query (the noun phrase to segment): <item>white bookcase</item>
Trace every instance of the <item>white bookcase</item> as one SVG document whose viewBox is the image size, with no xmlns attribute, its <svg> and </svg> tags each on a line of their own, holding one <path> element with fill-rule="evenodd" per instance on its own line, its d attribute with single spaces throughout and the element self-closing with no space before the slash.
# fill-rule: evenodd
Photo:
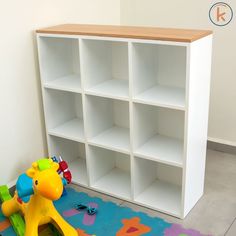
<svg viewBox="0 0 236 236">
<path fill-rule="evenodd" d="M 106 25 L 101 29 L 97 26 L 92 26 L 87 31 L 80 25 L 75 26 L 74 31 L 64 31 L 65 25 L 60 27 L 37 31 L 38 48 L 46 129 L 49 152 L 49 156 L 60 155 L 68 162 L 73 175 L 73 182 L 119 198 L 123 199 L 181 218 L 185 217 L 203 194 L 205 165 L 210 78 L 212 32 L 204 31 L 191 31 L 186 37 L 185 32 L 180 40 L 181 30 L 177 31 L 179 37 L 166 37 L 155 32 L 157 39 L 146 36 L 144 28 L 135 34 L 128 34 L 128 27 L 112 28 L 117 34 L 106 31 Z M 91 33 L 92 27 L 99 28 Z M 144 31 L 144 37 L 140 32 Z M 80 32 L 81 26 L 84 31 Z M 205 33 L 200 36 L 200 32 Z"/>
</svg>

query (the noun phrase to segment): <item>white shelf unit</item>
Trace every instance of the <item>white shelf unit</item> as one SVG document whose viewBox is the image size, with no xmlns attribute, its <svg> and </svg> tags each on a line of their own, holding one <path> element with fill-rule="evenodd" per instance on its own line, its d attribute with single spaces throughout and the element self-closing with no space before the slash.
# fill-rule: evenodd
<svg viewBox="0 0 236 236">
<path fill-rule="evenodd" d="M 182 181 L 182 168 L 178 168 L 153 161 L 135 157 L 134 162 L 134 192 L 134 200 L 140 204 L 175 216 L 179 216 L 181 213 L 181 203 Z"/>
<path fill-rule="evenodd" d="M 204 37 L 193 42 L 181 42 L 80 35 L 38 33 L 38 47 L 43 98 L 49 151 L 49 155 L 60 155 L 68 161 L 73 174 L 73 182 L 89 188 L 160 211 L 183 219 L 193 207 L 203 194 L 209 94 L 211 53 L 211 35 Z"/>
<path fill-rule="evenodd" d="M 99 190 L 105 193 L 112 195 L 116 197 L 120 197 L 130 201 L 131 199 L 131 188 L 130 165 L 130 157 L 129 155 L 105 149 L 99 147 L 89 146 L 88 154 L 91 173 L 90 178 L 91 183 L 91 187 L 99 191 Z"/>
<path fill-rule="evenodd" d="M 81 142 L 85 142 L 84 130 L 82 104 L 82 98 L 81 94 L 74 93 L 49 89 L 45 89 L 44 92 L 45 101 L 48 103 L 45 107 L 45 111 L 47 120 L 47 124 L 48 134 L 68 139 Z"/>
<path fill-rule="evenodd" d="M 130 153 L 129 116 L 129 103 L 125 101 L 116 100 L 107 98 L 103 98 L 95 96 L 86 95 L 85 107 L 87 128 L 87 137 L 89 144 L 125 153 Z"/>
<path fill-rule="evenodd" d="M 42 83 L 44 87 L 54 89 L 75 92 L 81 92 L 80 66 L 79 53 L 79 49 L 78 40 L 74 39 L 45 37 L 41 39 L 41 49 L 40 54 L 42 59 L 41 64 L 44 69 L 41 71 Z"/>
<path fill-rule="evenodd" d="M 79 183 L 84 186 L 88 186 L 87 164 L 86 157 L 85 148 L 85 144 L 83 143 L 78 142 L 49 135 L 48 140 L 48 144 L 50 145 L 49 154 L 51 156 L 61 156 L 64 160 L 68 162 L 69 168 L 72 174 L 72 179 L 74 183 Z"/>
<path fill-rule="evenodd" d="M 133 112 L 133 130 L 134 134 L 133 142 L 134 154 L 141 157 L 164 163 L 175 166 L 181 167 L 183 166 L 184 134 L 184 112 L 182 111 L 159 107 L 150 105 L 134 103 Z"/>
<path fill-rule="evenodd" d="M 183 46 L 150 44 L 142 43 L 134 43 L 132 46 L 133 77 L 133 93 L 135 101 L 146 104 L 158 105 L 164 107 L 168 107 L 183 110 L 185 109 L 185 97 L 186 75 L 186 52 L 187 48 Z"/>
<path fill-rule="evenodd" d="M 129 96 L 129 83 L 128 76 L 129 78 L 128 63 L 128 43 L 126 42 L 111 41 L 97 40 L 82 40 L 82 51 L 83 59 L 82 61 L 83 73 L 86 78 L 84 82 L 84 87 L 87 94 L 124 100 L 128 100 Z"/>
</svg>

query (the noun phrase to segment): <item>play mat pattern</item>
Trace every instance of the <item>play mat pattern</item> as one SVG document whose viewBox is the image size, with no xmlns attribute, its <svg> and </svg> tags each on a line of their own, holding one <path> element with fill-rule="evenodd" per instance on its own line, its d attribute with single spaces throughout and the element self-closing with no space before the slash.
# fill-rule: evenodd
<svg viewBox="0 0 236 236">
<path fill-rule="evenodd" d="M 71 188 L 67 188 L 67 195 L 55 202 L 56 207 L 66 220 L 76 228 L 79 236 L 139 236 L 143 235 L 148 236 L 210 236 L 202 234 L 198 231 L 191 229 L 184 229 L 181 225 L 169 223 L 160 218 L 155 217 L 151 217 L 144 213 L 140 212 L 136 212 L 126 207 L 122 207 L 111 202 L 106 202 L 99 198 L 91 197 L 84 193 L 78 192 Z M 0 211 L 0 236 L 15 236 L 14 232 L 7 219 L 6 220 Z M 77 211 L 74 206 L 78 204 L 86 204 L 92 207 L 96 207 L 99 212 L 95 215 L 90 216 L 84 211 Z"/>
</svg>

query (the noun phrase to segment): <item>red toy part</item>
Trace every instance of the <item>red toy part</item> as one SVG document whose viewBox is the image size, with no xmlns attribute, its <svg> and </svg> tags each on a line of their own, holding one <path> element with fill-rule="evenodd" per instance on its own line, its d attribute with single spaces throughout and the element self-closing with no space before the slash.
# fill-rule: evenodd
<svg viewBox="0 0 236 236">
<path fill-rule="evenodd" d="M 68 184 L 70 184 L 72 180 L 72 176 L 71 172 L 67 169 L 64 173 L 63 171 L 63 176 L 67 181 Z"/>
<path fill-rule="evenodd" d="M 66 180 L 68 184 L 70 184 L 72 180 L 72 175 L 69 169 L 68 170 L 68 165 L 66 161 L 64 161 L 60 156 L 59 159 L 59 168 L 58 172 L 61 173 L 63 173 L 63 176 Z"/>
<path fill-rule="evenodd" d="M 17 196 L 17 200 L 21 205 L 23 203 L 22 199 L 18 197 Z"/>
<path fill-rule="evenodd" d="M 60 163 L 59 161 L 59 169 L 62 173 L 63 172 L 68 169 L 68 165 L 63 159 Z"/>
</svg>

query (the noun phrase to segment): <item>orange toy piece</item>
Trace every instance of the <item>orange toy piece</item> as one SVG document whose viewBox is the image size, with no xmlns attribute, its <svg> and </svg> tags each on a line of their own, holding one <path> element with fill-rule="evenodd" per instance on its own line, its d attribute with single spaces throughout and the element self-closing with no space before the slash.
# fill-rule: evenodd
<svg viewBox="0 0 236 236">
<path fill-rule="evenodd" d="M 7 219 L 2 222 L 0 222 L 0 232 L 4 231 L 6 229 L 11 226 L 11 225 L 8 219 Z"/>
<path fill-rule="evenodd" d="M 97 236 L 95 235 L 90 235 L 85 232 L 85 231 L 78 228 L 77 231 L 79 236 Z"/>
<path fill-rule="evenodd" d="M 37 162 L 32 163 L 32 168 L 28 169 L 26 173 L 29 177 L 33 179 L 33 186 L 34 194 L 30 198 L 29 202 L 27 203 L 20 201 L 16 190 L 14 197 L 10 200 L 6 201 L 2 204 L 2 211 L 5 216 L 8 217 L 17 212 L 21 211 L 24 216 L 26 228 L 25 231 L 25 236 L 38 236 L 38 229 L 40 225 L 51 223 L 55 225 L 61 232 L 65 236 L 78 236 L 77 231 L 63 219 L 54 206 L 53 201 L 57 200 L 61 197 L 63 189 L 63 184 L 61 178 L 57 172 L 59 165 L 48 158 L 48 167 L 42 170 L 39 166 Z"/>
<path fill-rule="evenodd" d="M 144 234 L 150 231 L 152 229 L 146 225 L 140 224 L 140 219 L 141 218 L 135 217 L 131 219 L 123 219 L 122 222 L 124 225 L 116 234 L 116 236 L 139 236 Z"/>
</svg>

